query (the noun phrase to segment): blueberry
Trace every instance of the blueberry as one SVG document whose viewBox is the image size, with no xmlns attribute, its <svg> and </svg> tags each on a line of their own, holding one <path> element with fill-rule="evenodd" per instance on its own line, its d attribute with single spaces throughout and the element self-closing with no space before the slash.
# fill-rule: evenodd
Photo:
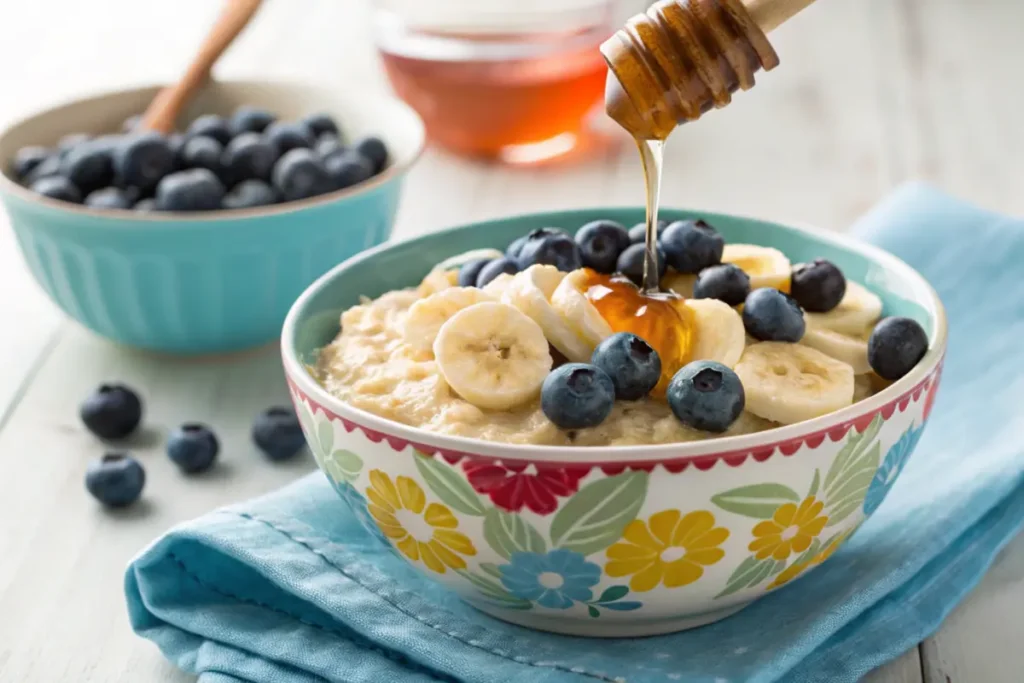
<svg viewBox="0 0 1024 683">
<path fill-rule="evenodd" d="M 605 420 L 611 412 L 615 398 L 615 387 L 611 379 L 605 371 L 593 365 L 581 363 L 568 363 L 552 371 L 545 379 L 542 386 L 541 403 L 542 410 L 549 420 L 561 429 L 578 429 L 596 426 Z"/>
<path fill-rule="evenodd" d="M 221 171 L 221 156 L 223 152 L 223 145 L 212 137 L 198 136 L 186 140 L 178 158 L 183 169 L 204 168 L 219 176 Z"/>
<path fill-rule="evenodd" d="M 275 115 L 266 110 L 250 106 L 240 106 L 233 114 L 230 120 L 229 125 L 232 134 L 236 136 L 245 133 L 250 132 L 259 134 L 264 132 L 268 126 L 272 124 L 276 119 Z"/>
<path fill-rule="evenodd" d="M 371 136 L 360 139 L 354 146 L 355 150 L 369 161 L 373 169 L 374 173 L 379 173 L 384 169 L 388 161 L 388 150 L 386 144 L 378 137 Z"/>
<path fill-rule="evenodd" d="M 831 311 L 839 304 L 846 292 L 846 280 L 841 270 L 831 262 L 824 259 L 816 259 L 812 263 L 799 265 L 793 270 L 791 278 L 791 295 L 806 311 L 821 313 Z"/>
<path fill-rule="evenodd" d="M 575 238 L 580 250 L 583 265 L 601 273 L 610 274 L 615 271 L 616 263 L 619 256 L 630 244 L 629 236 L 624 226 L 613 221 L 607 220 L 597 220 L 584 225 L 577 231 Z"/>
<path fill-rule="evenodd" d="M 280 155 L 297 148 L 310 148 L 315 144 L 315 140 L 308 128 L 301 124 L 292 123 L 274 122 L 264 131 L 264 136 L 267 141 L 274 145 Z"/>
<path fill-rule="evenodd" d="M 805 330 L 805 321 L 801 310 L 796 301 L 786 294 L 772 288 L 760 288 L 753 291 L 745 298 L 742 318 L 746 332 L 758 340 L 765 341 L 798 342 L 803 337 Z"/>
<path fill-rule="evenodd" d="M 476 286 L 478 276 L 483 267 L 487 265 L 492 260 L 484 258 L 485 259 L 476 259 L 466 262 L 460 269 L 458 275 L 458 286 L 463 287 L 472 287 Z"/>
<path fill-rule="evenodd" d="M 187 423 L 172 432 L 168 438 L 166 449 L 168 457 L 183 471 L 187 473 L 196 473 L 204 471 L 210 468 L 214 462 L 219 451 L 219 443 L 215 435 L 206 425 L 195 423 Z"/>
<path fill-rule="evenodd" d="M 616 266 L 616 271 L 626 276 L 639 287 L 643 287 L 643 277 L 646 248 L 645 244 L 640 243 L 629 246 L 619 257 Z M 665 275 L 666 269 L 665 255 L 659 245 L 656 250 L 656 257 L 658 269 L 658 282 Z"/>
<path fill-rule="evenodd" d="M 61 158 L 56 153 L 35 165 L 22 179 L 22 183 L 27 186 L 31 186 L 39 180 L 60 175 L 61 165 Z"/>
<path fill-rule="evenodd" d="M 646 222 L 642 222 L 635 225 L 628 230 L 628 234 L 631 244 L 645 243 L 646 239 Z M 667 220 L 657 220 L 656 237 L 660 238 L 669 224 Z"/>
<path fill-rule="evenodd" d="M 229 184 L 233 185 L 249 179 L 255 179 L 265 181 L 270 181 L 273 168 L 278 159 L 277 149 L 258 134 L 251 132 L 238 135 L 227 145 L 220 160 L 222 172 Z"/>
<path fill-rule="evenodd" d="M 334 120 L 327 113 L 317 113 L 304 118 L 300 121 L 312 132 L 315 137 L 319 137 L 328 132 L 336 137 L 340 137 L 339 129 Z"/>
<path fill-rule="evenodd" d="M 156 189 L 155 206 L 158 211 L 175 211 L 179 212 L 208 211 L 220 209 L 225 192 L 224 186 L 212 171 L 200 168 L 176 172 L 166 176 L 159 183 Z"/>
<path fill-rule="evenodd" d="M 530 266 L 538 264 L 553 265 L 559 270 L 565 272 L 570 272 L 583 267 L 580 249 L 573 238 L 563 232 L 559 231 L 553 234 L 542 234 L 538 231 L 532 231 L 528 236 L 526 243 L 522 246 L 517 259 L 520 269 L 525 269 Z"/>
<path fill-rule="evenodd" d="M 90 140 L 92 136 L 82 133 L 73 133 L 64 136 L 57 142 L 57 151 L 62 156 L 66 154 L 76 147 Z"/>
<path fill-rule="evenodd" d="M 236 209 L 251 208 L 276 204 L 278 200 L 277 192 L 262 180 L 251 179 L 243 181 L 232 188 L 225 196 L 222 203 L 225 209 Z"/>
<path fill-rule="evenodd" d="M 187 130 L 187 137 L 190 139 L 197 137 L 207 137 L 212 138 L 218 142 L 222 146 L 227 144 L 233 136 L 227 120 L 223 117 L 215 114 L 206 114 L 198 117 L 190 124 Z"/>
<path fill-rule="evenodd" d="M 127 209 L 132 208 L 135 196 L 135 194 L 132 190 L 113 187 L 106 187 L 92 192 L 86 196 L 84 203 L 87 206 L 99 209 Z"/>
<path fill-rule="evenodd" d="M 16 153 L 11 168 L 13 176 L 16 180 L 22 180 L 26 178 L 29 173 L 50 157 L 51 151 L 46 148 L 39 146 L 28 146 L 19 149 Z"/>
<path fill-rule="evenodd" d="M 299 422 L 293 410 L 287 407 L 272 407 L 257 416 L 252 427 L 252 438 L 257 447 L 272 461 L 281 461 L 290 459 L 301 451 L 305 445 L 305 439 Z"/>
<path fill-rule="evenodd" d="M 162 178 L 173 171 L 176 165 L 175 154 L 165 137 L 155 132 L 145 132 L 134 135 L 124 136 L 114 152 L 114 165 L 115 175 L 119 185 L 136 187 L 145 192 L 153 189 Z"/>
<path fill-rule="evenodd" d="M 909 373 L 926 354 L 928 347 L 928 337 L 921 325 L 912 319 L 901 317 L 890 317 L 882 320 L 874 328 L 868 342 L 868 360 L 871 367 L 880 377 L 889 380 L 897 380 Z"/>
<path fill-rule="evenodd" d="M 109 185 L 113 179 L 113 172 L 111 150 L 104 144 L 91 141 L 81 144 L 69 150 L 63 157 L 61 161 L 61 174 L 68 179 L 85 194 Z"/>
<path fill-rule="evenodd" d="M 112 453 L 90 463 L 87 467 L 85 477 L 85 484 L 89 493 L 100 502 L 109 507 L 124 507 L 136 501 L 140 496 L 145 484 L 145 472 L 142 466 L 135 458 L 126 454 Z"/>
<path fill-rule="evenodd" d="M 492 260 L 483 266 L 478 273 L 476 281 L 476 286 L 482 288 L 503 273 L 513 275 L 517 273 L 520 269 L 516 262 L 505 257 Z"/>
<path fill-rule="evenodd" d="M 121 132 L 127 133 L 133 132 L 140 124 L 143 118 L 141 114 L 138 114 L 127 117 L 121 124 Z"/>
<path fill-rule="evenodd" d="M 636 400 L 648 395 L 660 379 L 662 368 L 659 355 L 644 339 L 632 333 L 620 332 L 604 339 L 594 350 L 591 360 L 592 364 L 604 371 L 612 380 L 615 390 L 615 398 L 622 400 Z"/>
<path fill-rule="evenodd" d="M 142 417 L 142 404 L 138 395 L 131 389 L 123 385 L 105 384 L 99 387 L 83 401 L 80 407 L 80 418 L 88 430 L 101 439 L 120 439 L 128 436 L 138 427 Z"/>
<path fill-rule="evenodd" d="M 181 133 L 173 133 L 166 138 L 167 144 L 175 158 L 175 167 L 171 170 L 179 170 L 182 168 L 181 163 L 181 155 L 184 147 L 189 138 Z"/>
<path fill-rule="evenodd" d="M 346 149 L 345 145 L 341 141 L 337 136 L 329 133 L 326 133 L 318 137 L 314 150 L 321 158 L 325 158 L 336 152 Z"/>
<path fill-rule="evenodd" d="M 133 207 L 134 211 L 147 212 L 151 212 L 156 211 L 155 199 L 151 198 L 147 198 L 137 201 Z"/>
<path fill-rule="evenodd" d="M 360 154 L 354 150 L 340 149 L 323 158 L 323 163 L 333 183 L 333 188 L 339 190 L 354 186 L 367 180 L 373 176 L 373 170 L 369 162 Z"/>
<path fill-rule="evenodd" d="M 522 236 L 513 241 L 507 248 L 505 252 L 506 257 L 517 260 L 522 249 L 528 240 L 529 236 Z"/>
<path fill-rule="evenodd" d="M 525 244 L 532 239 L 540 239 L 551 235 L 562 234 L 568 234 L 567 232 L 559 228 L 546 227 L 532 230 L 528 234 L 518 238 L 512 242 L 506 250 L 506 256 L 514 259 L 518 259 Z"/>
<path fill-rule="evenodd" d="M 716 230 L 702 220 L 676 221 L 667 227 L 661 238 L 660 243 L 664 250 L 668 264 L 681 273 L 698 273 L 703 269 L 720 263 L 724 248 L 724 240 Z"/>
<path fill-rule="evenodd" d="M 335 187 L 334 180 L 318 157 L 310 149 L 298 148 L 287 152 L 275 164 L 272 175 L 274 187 L 285 201 L 292 201 L 311 197 L 332 191 Z"/>
<path fill-rule="evenodd" d="M 742 412 L 745 404 L 745 393 L 741 381 L 734 371 L 722 364 L 714 361 L 701 360 L 689 363 L 677 372 L 670 383 L 667 392 L 667 400 L 673 413 L 679 421 L 688 426 L 704 431 L 719 433 L 726 431 Z"/>
<path fill-rule="evenodd" d="M 698 275 L 693 288 L 693 299 L 718 299 L 732 306 L 737 306 L 743 303 L 750 292 L 750 278 L 744 271 L 734 264 L 720 264 L 703 269 Z"/>
<path fill-rule="evenodd" d="M 82 199 L 81 193 L 77 187 L 69 180 L 61 176 L 51 176 L 41 178 L 33 183 L 30 188 L 32 191 L 49 198 L 72 203 L 81 203 Z"/>
</svg>

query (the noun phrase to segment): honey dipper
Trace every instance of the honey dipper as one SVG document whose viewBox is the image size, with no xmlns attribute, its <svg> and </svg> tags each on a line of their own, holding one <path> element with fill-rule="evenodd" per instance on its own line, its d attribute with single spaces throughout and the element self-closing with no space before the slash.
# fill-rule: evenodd
<svg viewBox="0 0 1024 683">
<path fill-rule="evenodd" d="M 660 0 L 643 13 L 630 18 L 625 26 L 602 44 L 601 50 L 609 66 L 605 97 L 606 112 L 637 139 L 662 140 L 680 123 L 695 120 L 708 110 L 728 105 L 735 90 L 753 88 L 755 73 L 760 69 L 771 70 L 780 60 L 765 35 L 811 4 L 813 0 Z"/>
<path fill-rule="evenodd" d="M 166 133 L 173 131 L 177 117 L 199 88 L 205 84 L 215 63 L 250 21 L 262 4 L 262 0 L 226 0 L 221 13 L 201 44 L 194 58 L 178 82 L 161 90 L 150 104 L 140 122 L 140 128 Z"/>
</svg>

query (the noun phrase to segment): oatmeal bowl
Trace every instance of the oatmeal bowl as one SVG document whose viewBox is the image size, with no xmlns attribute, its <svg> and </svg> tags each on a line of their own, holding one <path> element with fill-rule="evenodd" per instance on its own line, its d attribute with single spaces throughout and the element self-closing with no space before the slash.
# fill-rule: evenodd
<svg viewBox="0 0 1024 683">
<path fill-rule="evenodd" d="M 947 339 L 943 306 L 924 278 L 886 252 L 839 235 L 730 215 L 666 210 L 650 260 L 643 243 L 642 211 L 623 208 L 544 213 L 474 224 L 374 249 L 342 263 L 313 284 L 293 305 L 282 331 L 283 361 L 295 406 L 317 463 L 365 528 L 407 561 L 485 613 L 526 627 L 581 636 L 616 637 L 667 633 L 717 621 L 824 564 L 884 500 L 917 443 L 936 394 Z M 645 260 L 659 289 L 642 288 Z"/>
</svg>

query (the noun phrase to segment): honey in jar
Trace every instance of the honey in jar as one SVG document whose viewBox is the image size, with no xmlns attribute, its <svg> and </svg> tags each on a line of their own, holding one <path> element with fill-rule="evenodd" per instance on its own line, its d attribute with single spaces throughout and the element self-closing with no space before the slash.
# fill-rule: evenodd
<svg viewBox="0 0 1024 683">
<path fill-rule="evenodd" d="M 584 294 L 595 307 L 614 332 L 630 332 L 644 339 L 659 355 L 662 365 L 662 376 L 651 395 L 664 398 L 668 385 L 675 373 L 690 360 L 695 339 L 694 315 L 684 304 L 684 299 L 673 292 L 652 292 L 642 291 L 627 278 L 621 275 L 609 276 L 587 269 Z"/>
</svg>

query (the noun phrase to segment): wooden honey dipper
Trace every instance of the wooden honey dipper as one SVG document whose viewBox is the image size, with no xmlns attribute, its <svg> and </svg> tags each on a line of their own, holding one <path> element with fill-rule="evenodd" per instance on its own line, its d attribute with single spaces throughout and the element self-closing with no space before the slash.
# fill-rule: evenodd
<svg viewBox="0 0 1024 683">
<path fill-rule="evenodd" d="M 146 110 L 140 123 L 140 129 L 159 131 L 166 134 L 174 130 L 176 119 L 194 95 L 208 80 L 212 67 L 223 53 L 247 25 L 260 7 L 262 0 L 226 0 L 221 13 L 201 44 L 194 58 L 178 81 L 160 91 Z"/>
<path fill-rule="evenodd" d="M 606 113 L 637 139 L 662 140 L 680 123 L 695 120 L 711 108 L 721 108 L 730 103 L 732 91 L 754 87 L 754 75 L 759 69 L 772 70 L 780 61 L 765 35 L 814 2 L 809 0 L 659 0 L 644 13 L 632 17 L 624 27 L 602 44 L 601 49 L 609 67 L 605 96 Z"/>
</svg>

